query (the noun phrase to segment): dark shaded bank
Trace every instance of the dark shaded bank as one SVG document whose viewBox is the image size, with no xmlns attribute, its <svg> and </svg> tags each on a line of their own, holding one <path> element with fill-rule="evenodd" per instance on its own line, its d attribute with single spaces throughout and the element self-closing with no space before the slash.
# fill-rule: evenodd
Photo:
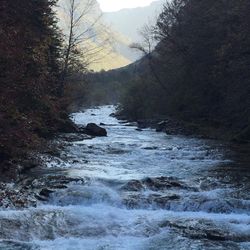
<svg viewBox="0 0 250 250">
<path fill-rule="evenodd" d="M 64 119 L 58 120 L 55 127 L 51 130 L 45 134 L 39 140 L 37 144 L 33 144 L 33 148 L 25 148 L 16 155 L 10 155 L 9 158 L 2 160 L 0 166 L 0 182 L 5 182 L 14 181 L 19 182 L 24 176 L 29 175 L 30 170 L 36 168 L 41 169 L 46 162 L 43 161 L 41 156 L 46 155 L 50 157 L 54 157 L 60 155 L 60 151 L 65 147 L 65 143 L 70 143 L 76 141 L 82 140 L 89 139 L 100 136 L 100 137 L 107 136 L 107 132 L 106 129 L 101 127 L 94 123 L 90 123 L 85 126 L 77 126 L 67 115 Z"/>
<path fill-rule="evenodd" d="M 178 134 L 188 136 L 194 136 L 198 138 L 210 139 L 226 141 L 231 142 L 238 144 L 250 144 L 250 132 L 248 128 L 241 130 L 235 129 L 219 123 L 210 121 L 205 119 L 203 120 L 195 120 L 191 121 L 182 119 L 177 117 L 162 117 L 143 119 L 134 119 L 129 116 L 124 114 L 118 111 L 114 116 L 118 117 L 117 118 L 131 122 L 136 122 L 139 129 L 148 128 L 152 128 L 159 132 L 164 132 L 170 135 L 176 135 Z"/>
<path fill-rule="evenodd" d="M 64 133 L 68 134 L 73 133 L 81 133 L 80 129 L 75 125 L 73 123 L 69 118 L 59 119 L 54 119 L 53 127 L 39 127 L 39 132 L 26 132 L 26 136 L 32 137 L 33 138 L 23 138 L 21 137 L 15 138 L 16 142 L 11 141 L 12 144 L 5 144 L 3 150 L 0 161 L 0 181 L 6 182 L 13 181 L 18 181 L 21 176 L 26 173 L 30 170 L 37 167 L 41 166 L 42 162 L 38 155 L 46 153 L 54 155 L 57 154 L 59 149 L 61 145 L 54 142 L 53 139 L 60 133 Z M 25 132 L 17 130 L 16 133 L 20 133 Z M 7 146 L 9 151 L 5 153 Z M 8 138 L 7 134 L 4 138 Z M 30 139 L 27 143 L 26 139 Z M 1 138 L 3 140 L 3 134 Z"/>
<path fill-rule="evenodd" d="M 242 178 L 248 178 L 249 174 L 250 150 L 250 141 L 245 139 L 247 137 L 241 137 L 242 135 L 235 136 L 235 130 L 231 128 L 231 130 L 224 126 L 219 126 L 218 124 L 214 124 L 210 125 L 208 122 L 204 121 L 197 123 L 193 122 L 189 122 L 174 118 L 167 117 L 162 117 L 147 119 L 132 119 L 125 116 L 118 112 L 111 115 L 116 117 L 121 120 L 125 124 L 130 124 L 137 127 L 137 131 L 142 131 L 147 128 L 151 128 L 160 133 L 164 133 L 168 135 L 175 136 L 184 136 L 187 138 L 195 138 L 204 139 L 210 141 L 216 141 L 223 144 L 226 149 L 224 152 L 225 156 L 231 159 L 233 163 L 228 163 L 228 166 L 232 167 L 231 171 L 234 180 L 240 187 L 241 185 Z M 219 174 L 221 179 L 226 179 L 227 174 L 223 168 Z"/>
<path fill-rule="evenodd" d="M 61 190 L 67 189 L 69 184 L 74 182 L 85 184 L 86 179 L 79 177 L 69 177 L 62 167 L 64 161 L 72 164 L 76 164 L 80 161 L 76 160 L 71 162 L 70 156 L 66 154 L 66 148 L 72 145 L 76 142 L 93 139 L 94 137 L 103 136 L 107 136 L 107 130 L 93 123 L 91 123 L 86 126 L 78 126 L 69 119 L 64 121 L 53 136 L 47 138 L 33 150 L 25 150 L 23 155 L 18 158 L 13 156 L 12 156 L 11 160 L 2 162 L 0 180 L 0 207 L 4 209 L 22 209 L 30 207 L 36 207 L 39 203 L 48 201 L 50 195 Z"/>
<path fill-rule="evenodd" d="M 42 152 L 49 147 L 53 147 L 49 141 L 58 133 L 64 133 L 75 132 L 77 129 L 69 118 L 68 106 L 69 106 L 68 96 L 62 94 L 64 87 L 62 83 L 62 66 L 63 52 L 62 35 L 57 26 L 57 19 L 54 8 L 57 3 L 57 0 L 46 0 L 42 1 L 30 0 L 17 1 L 11 0 L 2 0 L 0 3 L 0 14 L 1 18 L 0 27 L 1 40 L 0 38 L 0 179 L 16 179 L 20 173 L 36 166 L 40 165 L 35 156 L 38 152 Z"/>
</svg>

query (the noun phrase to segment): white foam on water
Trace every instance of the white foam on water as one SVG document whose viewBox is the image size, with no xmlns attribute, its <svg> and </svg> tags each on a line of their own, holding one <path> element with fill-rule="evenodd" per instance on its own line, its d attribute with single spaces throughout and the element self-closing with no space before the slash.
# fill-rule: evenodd
<svg viewBox="0 0 250 250">
<path fill-rule="evenodd" d="M 218 250 L 249 249 L 250 229 L 250 220 L 249 201 L 240 197 L 234 198 L 230 197 L 233 187 L 224 183 L 220 183 L 212 173 L 218 166 L 226 165 L 230 161 L 224 158 L 223 147 L 215 142 L 180 136 L 171 136 L 148 129 L 137 131 L 135 126 L 129 126 L 121 123 L 115 118 L 108 115 L 116 110 L 112 105 L 99 108 L 87 110 L 83 113 L 72 114 L 72 120 L 79 125 L 85 125 L 90 122 L 107 124 L 108 137 L 104 137 L 75 142 L 67 146 L 64 152 L 68 159 L 55 159 L 48 162 L 48 168 L 58 168 L 67 169 L 68 176 L 77 177 L 88 177 L 86 183 L 69 183 L 67 189 L 58 190 L 51 194 L 47 203 L 42 204 L 35 208 L 0 211 L 0 238 L 5 241 L 0 243 L 11 250 L 13 242 L 23 247 L 12 249 L 28 249 L 27 243 L 32 243 L 34 249 L 51 250 L 147 250 L 190 249 L 201 250 L 205 249 Z M 172 187 L 154 190 L 149 187 L 137 191 L 128 191 L 120 188 L 130 180 L 141 180 L 147 177 L 162 177 L 173 177 L 188 187 Z M 202 230 L 212 230 L 230 236 L 232 240 L 215 242 L 207 239 L 193 239 L 188 233 L 202 233 Z M 165 208 L 153 203 L 146 206 L 139 198 L 144 197 L 148 199 L 152 195 L 160 196 L 169 195 L 178 195 L 181 199 L 169 200 Z M 138 203 L 137 208 L 131 209 L 124 203 L 124 195 L 135 198 Z M 200 181 L 206 179 L 209 185 L 204 191 L 200 186 Z M 187 235 L 183 233 L 187 227 Z M 8 244 L 7 240 L 13 241 Z"/>
</svg>

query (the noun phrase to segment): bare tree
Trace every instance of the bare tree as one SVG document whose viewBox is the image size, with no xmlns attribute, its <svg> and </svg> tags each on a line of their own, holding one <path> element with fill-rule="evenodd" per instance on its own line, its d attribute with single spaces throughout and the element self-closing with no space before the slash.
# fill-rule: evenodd
<svg viewBox="0 0 250 250">
<path fill-rule="evenodd" d="M 165 65 L 167 59 L 169 64 L 171 63 L 171 57 L 169 57 L 168 49 L 174 47 L 178 52 L 181 56 L 186 56 L 188 52 L 187 52 L 186 48 L 178 44 L 178 43 L 172 34 L 172 26 L 180 21 L 180 17 L 179 13 L 181 9 L 185 4 L 186 0 L 172 0 L 168 1 L 164 4 L 162 13 L 158 16 L 156 21 L 156 25 L 152 26 L 146 24 L 140 32 L 143 39 L 142 43 L 133 43 L 130 47 L 139 51 L 143 53 L 145 59 L 147 59 L 149 67 L 158 84 L 166 91 L 168 91 L 165 84 L 161 79 L 159 72 L 159 67 L 163 63 L 159 61 L 163 57 L 164 51 L 162 51 L 165 47 L 161 46 L 161 56 L 158 55 L 158 51 L 155 48 L 158 42 L 163 42 L 167 43 L 166 49 L 164 57 L 164 61 Z M 155 65 L 159 66 L 158 67 L 156 71 Z M 178 72 L 175 73 L 178 74 Z"/>
<path fill-rule="evenodd" d="M 66 4 L 64 0 L 61 0 L 62 15 L 65 23 L 63 28 L 64 32 L 64 50 L 62 66 L 61 81 L 61 88 L 63 93 L 66 78 L 69 77 L 71 72 L 74 71 L 74 73 L 78 72 L 82 73 L 86 71 L 89 64 L 97 60 L 97 58 L 101 51 L 103 51 L 106 45 L 111 43 L 111 36 L 108 31 L 107 27 L 101 23 L 101 18 L 102 14 L 97 12 L 96 0 L 66 0 Z"/>
<path fill-rule="evenodd" d="M 168 91 L 167 90 L 164 83 L 162 81 L 155 68 L 155 60 L 157 56 L 156 53 L 156 51 L 154 51 L 156 44 L 155 32 L 155 28 L 153 26 L 145 25 L 141 31 L 140 30 L 141 37 L 142 35 L 143 41 L 140 43 L 134 43 L 130 45 L 130 48 L 135 49 L 143 53 L 144 58 L 148 61 L 148 64 L 151 71 L 157 82 L 161 87 L 163 89 L 166 91 Z"/>
</svg>

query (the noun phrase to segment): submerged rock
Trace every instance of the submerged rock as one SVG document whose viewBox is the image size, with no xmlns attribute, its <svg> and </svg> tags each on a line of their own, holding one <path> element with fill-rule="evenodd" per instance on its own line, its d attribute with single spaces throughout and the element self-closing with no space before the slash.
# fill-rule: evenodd
<svg viewBox="0 0 250 250">
<path fill-rule="evenodd" d="M 155 208 L 169 209 L 171 205 L 172 202 L 178 201 L 182 198 L 178 195 L 173 193 L 162 194 L 149 194 L 151 195 L 144 194 L 140 194 L 128 193 L 124 196 L 123 201 L 123 202 L 129 209 L 142 208 L 146 208 L 151 207 L 152 209 L 152 205 Z"/>
<path fill-rule="evenodd" d="M 145 147 L 141 149 L 150 150 L 157 150 L 159 148 L 155 146 L 151 146 L 153 147 Z"/>
<path fill-rule="evenodd" d="M 94 123 L 89 123 L 88 125 L 87 123 L 86 129 L 86 133 L 90 135 L 97 136 L 107 136 L 107 132 L 106 129 L 103 128 Z"/>
<path fill-rule="evenodd" d="M 142 181 L 145 186 L 149 189 L 154 190 L 159 190 L 171 188 L 182 188 L 186 189 L 187 187 L 185 184 L 178 180 L 170 177 L 160 177 L 156 178 L 147 178 Z"/>
<path fill-rule="evenodd" d="M 144 189 L 148 189 L 150 190 L 157 191 L 169 189 L 188 189 L 193 191 L 197 191 L 194 187 L 190 187 L 188 186 L 183 182 L 175 178 L 169 177 L 163 177 L 149 178 L 149 177 L 142 180 L 132 180 L 126 183 L 122 188 L 122 190 L 129 191 L 140 191 Z"/>
<path fill-rule="evenodd" d="M 226 225 L 219 225 L 215 223 L 212 221 L 204 219 L 185 219 L 187 220 L 166 221 L 160 226 L 164 227 L 168 227 L 181 234 L 186 237 L 193 239 L 205 239 L 215 241 L 226 241 L 230 240 L 235 241 L 248 241 L 249 239 L 249 234 L 236 234 L 236 233 L 229 230 L 230 229 L 224 226 Z"/>
</svg>

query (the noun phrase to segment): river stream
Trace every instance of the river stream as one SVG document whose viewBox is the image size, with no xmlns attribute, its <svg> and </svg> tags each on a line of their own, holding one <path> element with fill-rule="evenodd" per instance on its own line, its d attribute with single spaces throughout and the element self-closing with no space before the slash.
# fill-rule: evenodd
<svg viewBox="0 0 250 250">
<path fill-rule="evenodd" d="M 206 249 L 245 250 L 250 249 L 250 172 L 247 163 L 238 163 L 229 146 L 217 141 L 198 139 L 189 137 L 168 135 L 156 132 L 152 129 L 146 129 L 139 131 L 135 125 L 120 121 L 109 115 L 114 112 L 114 106 L 105 106 L 73 114 L 72 118 L 76 124 L 83 125 L 90 122 L 98 124 L 103 123 L 108 133 L 108 137 L 98 137 L 86 140 L 79 140 L 66 144 L 59 157 L 47 162 L 46 168 L 32 181 L 33 185 L 39 178 L 49 180 L 49 173 L 54 173 L 58 171 L 59 180 L 62 175 L 67 176 L 68 181 L 64 180 L 62 189 L 58 186 L 49 194 L 47 199 L 41 200 L 35 208 L 31 206 L 25 209 L 0 209 L 0 249 L 83 250 L 147 250 L 188 249 L 201 250 Z"/>
</svg>

